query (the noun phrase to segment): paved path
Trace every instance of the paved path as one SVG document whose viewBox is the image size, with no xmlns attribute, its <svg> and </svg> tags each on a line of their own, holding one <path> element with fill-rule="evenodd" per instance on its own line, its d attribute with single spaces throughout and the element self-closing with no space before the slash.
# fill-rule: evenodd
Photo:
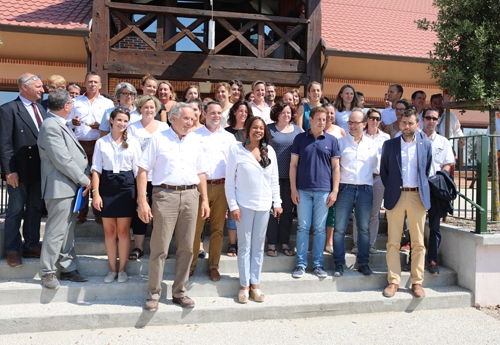
<svg viewBox="0 0 500 345">
<path fill-rule="evenodd" d="M 80 345 L 87 344 L 221 344 L 227 345 L 248 343 L 253 344 L 308 344 L 386 344 L 390 343 L 405 344 L 498 344 L 500 337 L 500 321 L 473 308 L 457 309 L 417 311 L 410 313 L 378 313 L 304 319 L 284 319 L 246 322 L 223 323 L 153 327 L 147 327 L 143 329 L 128 328 L 98 329 L 89 330 L 8 335 L 0 335 L 0 344 L 76 344 Z"/>
</svg>

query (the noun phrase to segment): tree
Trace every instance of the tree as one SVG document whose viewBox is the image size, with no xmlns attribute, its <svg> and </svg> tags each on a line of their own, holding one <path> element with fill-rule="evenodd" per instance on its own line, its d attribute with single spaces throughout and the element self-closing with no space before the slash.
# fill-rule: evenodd
<svg viewBox="0 0 500 345">
<path fill-rule="evenodd" d="M 434 6 L 439 8 L 437 20 L 431 21 L 424 19 L 417 21 L 418 27 L 424 30 L 431 30 L 437 33 L 438 42 L 434 44 L 434 51 L 429 53 L 431 60 L 429 69 L 436 80 L 456 101 L 466 101 L 471 103 L 480 104 L 483 109 L 489 109 L 490 133 L 496 133 L 494 104 L 500 99 L 500 34 L 498 18 L 500 18 L 500 0 L 434 0 Z M 498 184 L 498 171 L 497 164 L 492 164 L 492 220 L 499 220 L 500 214 Z M 496 140 L 494 136 L 490 142 L 490 152 L 496 152 Z"/>
</svg>

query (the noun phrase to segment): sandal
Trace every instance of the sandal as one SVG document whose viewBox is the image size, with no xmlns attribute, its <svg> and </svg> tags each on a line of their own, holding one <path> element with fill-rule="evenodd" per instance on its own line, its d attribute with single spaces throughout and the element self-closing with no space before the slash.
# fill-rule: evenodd
<svg viewBox="0 0 500 345">
<path fill-rule="evenodd" d="M 274 249 L 268 248 L 267 251 L 267 256 L 273 257 L 277 257 L 278 253 L 277 255 L 277 251 L 275 247 Z"/>
<path fill-rule="evenodd" d="M 144 255 L 144 251 L 138 248 L 134 248 L 130 254 L 128 259 L 131 260 L 137 260 Z"/>
<path fill-rule="evenodd" d="M 230 244 L 229 247 L 227 254 L 227 256 L 232 257 L 236 257 L 237 255 L 237 245 L 235 244 Z"/>
<path fill-rule="evenodd" d="M 240 289 L 240 290 L 238 294 L 238 299 L 239 303 L 240 303 L 244 304 L 248 302 L 249 292 L 249 290 L 247 289 Z"/>
<path fill-rule="evenodd" d="M 259 288 L 253 289 L 255 288 L 250 288 L 250 297 L 251 297 L 257 302 L 264 302 L 265 296 L 266 295 L 262 294 Z"/>
<path fill-rule="evenodd" d="M 288 256 L 295 256 L 295 251 L 294 253 L 293 249 L 289 248 L 282 248 L 281 252 L 285 255 Z"/>
</svg>

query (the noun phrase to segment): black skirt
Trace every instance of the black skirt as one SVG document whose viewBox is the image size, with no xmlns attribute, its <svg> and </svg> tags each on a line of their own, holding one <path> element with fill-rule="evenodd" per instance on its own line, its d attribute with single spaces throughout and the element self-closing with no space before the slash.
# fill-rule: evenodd
<svg viewBox="0 0 500 345">
<path fill-rule="evenodd" d="M 132 171 L 123 171 L 119 173 L 114 173 L 111 171 L 103 170 L 100 176 L 99 192 L 102 199 L 103 207 L 100 216 L 109 218 L 132 217 L 136 212 L 136 190 L 135 179 Z"/>
</svg>

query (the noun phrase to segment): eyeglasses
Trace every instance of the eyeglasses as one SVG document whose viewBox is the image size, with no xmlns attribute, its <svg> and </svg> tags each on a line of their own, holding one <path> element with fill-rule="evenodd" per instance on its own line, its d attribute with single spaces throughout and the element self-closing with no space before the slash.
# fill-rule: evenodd
<svg viewBox="0 0 500 345">
<path fill-rule="evenodd" d="M 128 92 L 121 92 L 121 96 L 122 95 L 126 97 L 130 96 L 134 96 L 134 93 Z"/>
<path fill-rule="evenodd" d="M 114 108 L 119 112 L 120 112 L 124 113 L 128 115 L 130 114 L 130 110 L 126 108 L 120 107 L 116 107 L 118 108 Z"/>
<path fill-rule="evenodd" d="M 29 82 L 31 80 L 35 81 L 37 80 L 41 80 L 41 77 L 36 75 L 34 75 L 30 77 L 23 82 L 25 84 Z"/>
<path fill-rule="evenodd" d="M 380 117 L 368 117 L 370 121 L 374 122 L 375 121 L 380 121 L 381 120 Z"/>
<path fill-rule="evenodd" d="M 431 121 L 431 120 L 433 121 L 437 121 L 440 119 L 438 118 L 429 116 L 425 116 L 424 119 Z"/>
<path fill-rule="evenodd" d="M 396 108 L 394 109 L 398 112 L 403 112 L 407 109 L 405 108 Z"/>
<path fill-rule="evenodd" d="M 358 125 L 363 123 L 365 123 L 361 121 L 357 122 L 352 121 L 348 121 L 347 124 L 350 125 Z"/>
</svg>

